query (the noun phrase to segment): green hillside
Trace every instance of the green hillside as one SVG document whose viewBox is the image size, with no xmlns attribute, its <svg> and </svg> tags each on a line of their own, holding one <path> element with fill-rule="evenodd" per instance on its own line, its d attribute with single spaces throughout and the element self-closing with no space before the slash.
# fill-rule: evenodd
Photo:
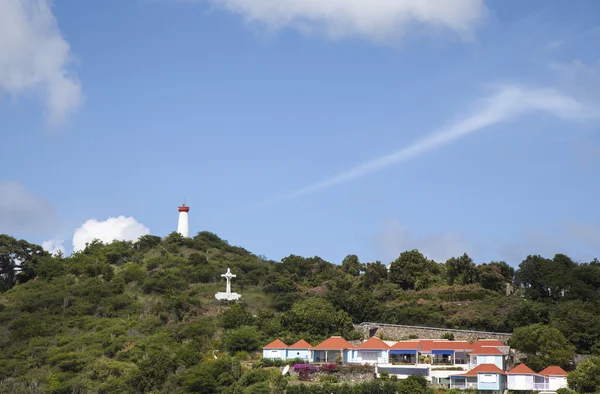
<svg viewBox="0 0 600 394">
<path fill-rule="evenodd" d="M 539 366 L 555 363 L 569 368 L 575 351 L 586 354 L 600 352 L 600 262 L 578 263 L 561 254 L 549 259 L 539 256 L 527 256 L 516 271 L 502 261 L 476 265 L 466 254 L 441 263 L 428 260 L 416 250 L 402 253 L 388 268 L 380 262 L 361 263 L 355 255 L 348 255 L 339 266 L 315 257 L 288 256 L 277 263 L 230 244 L 213 234 L 204 231 L 187 240 L 175 233 L 163 238 L 147 235 L 134 242 L 93 243 L 69 257 L 49 255 L 38 246 L 0 234 L 0 393 L 175 393 L 186 392 L 217 393 L 282 393 L 287 382 L 276 373 L 250 368 L 248 360 L 259 358 L 262 346 L 278 337 L 288 344 L 302 338 L 314 344 L 336 333 L 349 339 L 361 339 L 352 324 L 365 321 L 511 332 L 519 327 L 510 345 L 528 353 L 528 363 Z M 235 275 L 232 288 L 243 295 L 239 303 L 218 302 L 213 295 L 225 287 L 222 275 L 228 266 Z"/>
</svg>

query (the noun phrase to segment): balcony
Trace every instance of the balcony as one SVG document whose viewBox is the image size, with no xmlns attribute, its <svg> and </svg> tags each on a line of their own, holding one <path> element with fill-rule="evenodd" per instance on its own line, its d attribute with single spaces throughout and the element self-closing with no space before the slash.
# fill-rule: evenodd
<svg viewBox="0 0 600 394">
<path fill-rule="evenodd" d="M 467 389 L 472 388 L 477 389 L 477 382 L 461 382 L 463 383 L 456 382 L 458 383 L 451 382 L 450 387 L 450 388 L 463 389 Z"/>
<path fill-rule="evenodd" d="M 540 391 L 555 391 L 559 389 L 560 388 L 567 388 L 566 384 L 555 385 L 551 385 L 547 382 L 541 382 L 537 383 L 533 383 L 533 390 Z"/>
</svg>

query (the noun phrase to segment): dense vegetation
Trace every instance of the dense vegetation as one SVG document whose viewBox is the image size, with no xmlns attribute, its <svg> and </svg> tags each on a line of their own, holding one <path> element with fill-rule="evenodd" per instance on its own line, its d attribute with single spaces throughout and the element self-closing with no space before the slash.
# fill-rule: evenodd
<svg viewBox="0 0 600 394">
<path fill-rule="evenodd" d="M 403 252 L 388 268 L 380 262 L 361 263 L 356 255 L 348 255 L 339 266 L 317 257 L 307 258 L 291 255 L 276 263 L 225 242 L 213 233 L 202 232 L 187 240 L 175 232 L 164 238 L 148 235 L 135 242 L 116 241 L 106 245 L 96 240 L 71 256 L 51 255 L 38 246 L 0 234 L 0 391 L 29 393 L 118 392 L 282 393 L 288 383 L 277 370 L 250 368 L 246 361 L 275 337 L 290 343 L 303 338 L 314 344 L 335 333 L 349 339 L 360 339 L 352 324 L 367 321 L 510 332 L 516 330 L 510 345 L 527 353 L 527 362 L 535 369 L 554 363 L 570 369 L 574 353 L 600 354 L 600 262 L 577 263 L 562 254 L 549 259 L 539 256 L 527 256 L 516 270 L 502 261 L 476 265 L 466 254 L 441 263 L 429 260 L 416 250 Z M 237 276 L 232 287 L 243 295 L 239 304 L 215 301 L 214 294 L 225 286 L 220 276 L 228 266 Z M 307 392 L 301 386 L 289 385 L 288 392 Z M 598 364 L 591 362 L 586 367 L 595 370 Z"/>
</svg>

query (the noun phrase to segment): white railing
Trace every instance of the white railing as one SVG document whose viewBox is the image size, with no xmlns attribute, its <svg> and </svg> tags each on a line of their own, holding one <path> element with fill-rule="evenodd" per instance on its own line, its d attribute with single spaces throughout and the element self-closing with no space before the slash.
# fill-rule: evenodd
<svg viewBox="0 0 600 394">
<path fill-rule="evenodd" d="M 536 390 L 543 390 L 554 391 L 559 389 L 560 388 L 567 388 L 567 384 L 566 383 L 558 384 L 553 384 L 551 385 L 547 382 L 541 382 L 539 383 L 533 383 L 533 389 Z"/>
<path fill-rule="evenodd" d="M 477 388 L 477 383 L 475 382 L 457 383 L 452 383 L 451 381 L 450 388 L 464 389 L 469 388 Z"/>
</svg>

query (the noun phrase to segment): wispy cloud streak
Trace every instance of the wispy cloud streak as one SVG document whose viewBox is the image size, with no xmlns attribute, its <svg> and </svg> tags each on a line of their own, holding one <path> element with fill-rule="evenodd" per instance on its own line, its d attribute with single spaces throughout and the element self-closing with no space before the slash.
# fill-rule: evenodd
<svg viewBox="0 0 600 394">
<path fill-rule="evenodd" d="M 532 112 L 539 111 L 546 112 L 559 118 L 575 120 L 599 116 L 598 111 L 575 99 L 552 89 L 531 89 L 514 86 L 501 86 L 494 95 L 485 99 L 478 109 L 463 119 L 423 138 L 411 145 L 402 149 L 359 165 L 330 178 L 279 197 L 274 200 L 288 199 L 312 193 L 329 187 L 351 181 L 374 172 L 414 158 L 434 149 L 451 143 L 460 138 L 488 127 Z"/>
</svg>

